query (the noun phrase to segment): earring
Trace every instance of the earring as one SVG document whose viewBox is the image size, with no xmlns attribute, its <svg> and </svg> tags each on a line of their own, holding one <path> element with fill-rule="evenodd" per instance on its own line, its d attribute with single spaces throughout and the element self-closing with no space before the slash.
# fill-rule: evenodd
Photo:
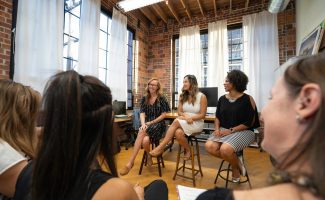
<svg viewBox="0 0 325 200">
<path fill-rule="evenodd" d="M 299 115 L 300 114 L 296 114 L 296 121 L 300 124 L 304 122 L 306 120 Z"/>
</svg>

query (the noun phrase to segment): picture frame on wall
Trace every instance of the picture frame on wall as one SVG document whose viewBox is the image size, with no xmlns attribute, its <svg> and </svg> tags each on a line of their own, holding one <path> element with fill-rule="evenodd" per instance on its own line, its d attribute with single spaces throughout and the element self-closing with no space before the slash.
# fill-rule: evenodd
<svg viewBox="0 0 325 200">
<path fill-rule="evenodd" d="M 314 29 L 308 36 L 303 39 L 300 45 L 298 53 L 299 56 L 306 55 L 304 56 L 311 55 L 318 53 L 319 47 L 322 40 L 324 29 L 323 24 L 324 26 L 324 22 L 322 22 L 319 26 Z"/>
</svg>

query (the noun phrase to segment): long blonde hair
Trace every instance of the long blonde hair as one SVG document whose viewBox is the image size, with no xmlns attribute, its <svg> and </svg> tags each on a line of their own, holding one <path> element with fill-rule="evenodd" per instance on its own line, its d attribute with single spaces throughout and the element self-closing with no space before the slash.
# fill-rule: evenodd
<svg viewBox="0 0 325 200">
<path fill-rule="evenodd" d="M 190 84 L 190 86 L 189 90 L 184 90 L 182 87 L 182 93 L 180 95 L 180 103 L 184 104 L 184 102 L 188 101 L 190 98 L 191 96 L 191 100 L 190 104 L 191 102 L 194 106 L 194 104 L 196 100 L 196 95 L 199 91 L 198 89 L 198 85 L 196 77 L 193 75 L 186 75 L 184 78 L 184 79 L 187 78 Z"/>
<path fill-rule="evenodd" d="M 147 83 L 147 85 L 145 89 L 146 93 L 145 94 L 145 104 L 149 104 L 149 100 L 151 97 L 151 95 L 149 89 L 149 84 L 153 81 L 157 81 L 157 97 L 158 101 L 159 99 L 162 95 L 161 86 L 160 81 L 156 78 L 151 78 Z"/>
<path fill-rule="evenodd" d="M 0 138 L 2 139 L 12 146 L 16 150 L 25 154 L 31 158 L 35 157 L 35 142 L 36 134 L 35 136 L 36 121 L 38 116 L 41 98 L 39 93 L 31 88 L 23 85 L 19 83 L 16 83 L 10 80 L 0 80 Z"/>
</svg>

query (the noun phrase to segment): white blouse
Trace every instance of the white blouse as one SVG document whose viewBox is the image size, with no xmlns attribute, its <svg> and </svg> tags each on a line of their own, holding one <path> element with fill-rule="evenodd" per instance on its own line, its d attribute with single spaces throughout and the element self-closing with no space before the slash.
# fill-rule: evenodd
<svg viewBox="0 0 325 200">
<path fill-rule="evenodd" d="M 7 170 L 16 164 L 24 160 L 26 160 L 26 158 L 14 149 L 6 142 L 0 139 L 0 175 L 4 173 Z"/>
</svg>

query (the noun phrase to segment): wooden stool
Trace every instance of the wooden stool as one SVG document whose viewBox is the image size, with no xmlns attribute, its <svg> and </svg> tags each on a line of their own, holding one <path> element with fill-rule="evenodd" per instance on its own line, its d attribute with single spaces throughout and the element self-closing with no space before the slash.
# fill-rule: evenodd
<svg viewBox="0 0 325 200">
<path fill-rule="evenodd" d="M 185 178 L 190 179 L 193 181 L 193 185 L 194 187 L 196 186 L 195 181 L 195 176 L 199 173 L 200 173 L 202 178 L 203 176 L 203 175 L 201 167 L 200 158 L 199 147 L 197 138 L 194 135 L 190 136 L 186 136 L 188 141 L 190 145 L 191 157 L 192 158 L 186 161 L 191 161 L 191 168 L 185 166 L 186 162 L 184 159 L 183 162 L 182 166 L 179 167 L 180 161 L 180 157 L 181 153 L 184 153 L 184 150 L 181 145 L 179 145 L 179 149 L 177 154 L 176 169 L 173 178 L 174 181 L 177 175 L 178 176 Z M 185 169 L 191 170 L 191 176 L 185 176 L 184 173 Z M 194 165 L 195 160 L 194 158 L 196 155 L 199 169 L 195 169 Z M 196 153 L 194 153 L 194 149 L 193 140 L 195 143 Z M 181 170 L 183 171 L 181 175 L 179 172 Z"/>
<path fill-rule="evenodd" d="M 159 175 L 161 178 L 162 174 L 161 169 L 161 164 L 164 169 L 164 166 L 165 168 L 163 159 L 162 155 L 160 155 L 156 157 L 157 161 L 157 162 L 152 164 L 152 165 L 156 165 L 157 163 L 158 167 Z M 146 151 L 144 151 L 142 158 L 142 159 L 139 171 L 139 175 L 141 175 L 142 171 L 143 165 L 147 166 L 147 160 L 148 156 Z M 159 140 L 154 140 L 150 138 L 151 148 L 153 149 L 159 145 Z"/>
<path fill-rule="evenodd" d="M 229 187 L 228 186 L 228 182 L 230 182 L 234 183 L 230 177 L 229 178 L 229 173 L 231 169 L 231 166 L 229 162 L 227 168 L 222 168 L 223 164 L 224 164 L 225 160 L 222 160 L 221 164 L 220 165 L 219 169 L 214 182 L 216 184 L 218 177 L 219 177 L 226 181 L 225 188 Z M 245 179 L 243 181 L 241 180 L 238 182 L 237 183 L 239 184 L 247 182 L 249 183 L 250 190 L 252 188 L 251 185 L 249 177 L 246 166 L 245 165 L 244 161 L 243 150 L 236 152 L 236 153 L 238 157 L 242 157 L 242 162 L 246 170 Z M 226 177 L 222 174 L 220 173 L 225 172 L 227 173 Z"/>
</svg>

